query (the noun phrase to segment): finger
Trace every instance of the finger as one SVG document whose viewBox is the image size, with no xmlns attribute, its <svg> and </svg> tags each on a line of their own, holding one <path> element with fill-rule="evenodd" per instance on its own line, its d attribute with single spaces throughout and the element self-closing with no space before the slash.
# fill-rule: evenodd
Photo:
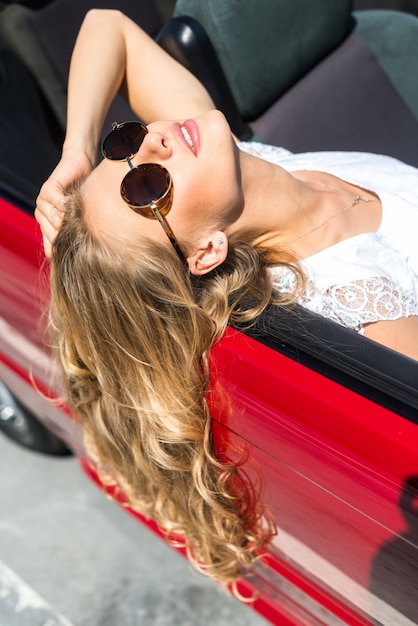
<svg viewBox="0 0 418 626">
<path fill-rule="evenodd" d="M 43 240 L 43 246 L 45 255 L 47 259 L 51 259 L 52 255 L 52 245 L 50 241 L 44 235 Z"/>
<path fill-rule="evenodd" d="M 49 225 L 45 229 L 41 229 L 43 247 L 45 255 L 49 260 L 52 255 L 52 247 L 57 234 L 57 231 Z"/>
<path fill-rule="evenodd" d="M 46 219 L 44 215 L 38 212 L 37 211 L 36 217 L 42 234 L 45 253 L 49 259 L 51 255 L 51 248 L 54 241 L 57 235 L 59 229 L 48 219 Z"/>
<path fill-rule="evenodd" d="M 58 232 L 58 231 L 49 221 L 43 220 L 39 222 L 39 224 L 43 238 L 45 239 L 45 238 L 52 244 L 55 239 Z"/>
<path fill-rule="evenodd" d="M 56 206 L 49 203 L 42 202 L 37 205 L 35 209 L 35 217 L 43 230 L 44 224 L 48 223 L 53 226 L 56 231 L 60 228 L 65 211 L 58 208 Z"/>
<path fill-rule="evenodd" d="M 47 215 L 51 208 L 61 212 L 65 210 L 65 196 L 61 185 L 54 181 L 47 181 L 41 188 L 40 192 L 36 200 L 36 205 L 41 211 Z"/>
</svg>

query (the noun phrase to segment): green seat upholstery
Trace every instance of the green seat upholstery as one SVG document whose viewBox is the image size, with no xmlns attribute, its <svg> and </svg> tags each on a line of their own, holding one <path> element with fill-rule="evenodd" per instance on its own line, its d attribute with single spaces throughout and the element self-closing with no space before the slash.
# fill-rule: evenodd
<svg viewBox="0 0 418 626">
<path fill-rule="evenodd" d="M 407 13 L 392 11 L 376 10 L 378 11 L 358 11 L 353 13 L 355 20 L 354 32 L 370 49 L 387 76 L 414 116 L 418 121 L 418 18 Z"/>
<path fill-rule="evenodd" d="M 345 0 L 238 0 L 177 0 L 174 16 L 189 15 L 202 24 L 213 43 L 239 109 L 244 119 L 255 119 L 276 99 L 343 41 L 349 31 L 351 0 Z"/>
</svg>

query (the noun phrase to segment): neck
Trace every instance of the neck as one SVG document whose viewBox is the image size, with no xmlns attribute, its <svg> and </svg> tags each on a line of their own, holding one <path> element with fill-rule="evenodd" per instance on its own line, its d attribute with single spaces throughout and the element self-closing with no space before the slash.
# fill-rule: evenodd
<svg viewBox="0 0 418 626">
<path fill-rule="evenodd" d="M 302 213 L 314 205 L 317 200 L 317 194 L 312 188 L 282 168 L 252 155 L 240 151 L 239 155 L 242 180 L 243 196 L 243 207 L 240 216 L 232 228 L 238 230 L 250 231 L 255 234 L 253 243 L 261 244 L 266 247 L 271 247 L 290 239 L 298 230 Z"/>
<path fill-rule="evenodd" d="M 240 166 L 243 194 L 243 201 L 239 216 L 231 226 L 231 232 L 245 232 L 250 234 L 251 242 L 273 250 L 282 250 L 284 246 L 291 248 L 292 252 L 300 258 L 305 258 L 348 237 L 376 230 L 381 222 L 381 206 L 378 198 L 375 194 L 323 172 L 304 170 L 290 173 L 280 167 L 248 154 L 240 152 Z M 363 203 L 372 203 L 367 212 L 362 207 Z M 356 211 L 358 205 L 361 210 Z"/>
</svg>

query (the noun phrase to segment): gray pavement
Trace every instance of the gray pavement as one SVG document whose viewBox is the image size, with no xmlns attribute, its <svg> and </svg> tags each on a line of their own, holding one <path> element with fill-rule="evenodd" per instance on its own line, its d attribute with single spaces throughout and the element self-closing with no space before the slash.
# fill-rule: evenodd
<svg viewBox="0 0 418 626">
<path fill-rule="evenodd" d="M 84 475 L 75 458 L 57 458 L 40 455 L 21 448 L 0 434 L 0 626 L 207 626 L 266 626 L 266 622 L 250 609 L 240 603 L 191 567 L 188 563 L 129 515 L 104 496 Z"/>
</svg>

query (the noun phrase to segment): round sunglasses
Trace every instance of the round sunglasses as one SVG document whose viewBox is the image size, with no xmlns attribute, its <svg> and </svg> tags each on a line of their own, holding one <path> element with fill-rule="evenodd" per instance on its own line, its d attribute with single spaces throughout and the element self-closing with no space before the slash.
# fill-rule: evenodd
<svg viewBox="0 0 418 626">
<path fill-rule="evenodd" d="M 157 163 L 145 163 L 134 167 L 131 159 L 138 151 L 148 131 L 147 127 L 139 122 L 133 121 L 119 124 L 115 122 L 112 125 L 112 130 L 107 134 L 102 143 L 102 154 L 106 159 L 119 161 L 126 160 L 130 170 L 121 181 L 120 192 L 123 200 L 136 212 L 144 217 L 158 220 L 164 231 L 182 262 L 186 263 L 185 257 L 165 217 L 172 207 L 173 186 L 171 177 L 167 169 Z"/>
</svg>

